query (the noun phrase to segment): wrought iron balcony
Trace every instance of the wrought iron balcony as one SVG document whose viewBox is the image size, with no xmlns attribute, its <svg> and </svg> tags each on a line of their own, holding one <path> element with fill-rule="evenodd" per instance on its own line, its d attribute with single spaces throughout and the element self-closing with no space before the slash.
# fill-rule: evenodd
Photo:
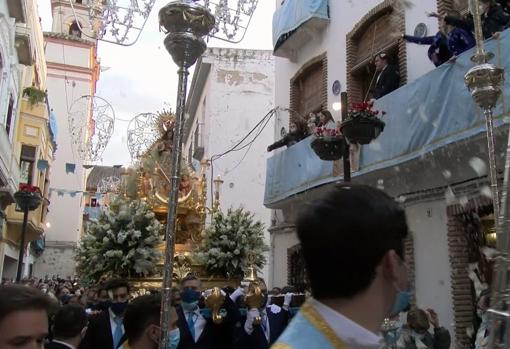
<svg viewBox="0 0 510 349">
<path fill-rule="evenodd" d="M 281 7 L 276 10 L 273 16 L 273 44 L 275 56 L 284 57 L 294 60 L 297 51 L 307 42 L 311 40 L 329 24 L 329 9 L 328 0 L 285 0 Z"/>
<path fill-rule="evenodd" d="M 384 118 L 386 125 L 383 133 L 369 145 L 362 146 L 359 161 L 359 171 L 353 173 L 353 181 L 376 185 L 378 181 L 384 180 L 385 188 L 390 187 L 389 183 L 401 190 L 414 191 L 449 185 L 485 175 L 483 163 L 477 170 L 475 162 L 483 162 L 486 157 L 485 126 L 483 114 L 473 101 L 469 91 L 464 84 L 464 75 L 474 64 L 469 60 L 474 51 L 467 51 L 458 57 L 454 63 L 446 63 L 421 77 L 376 101 L 374 109 L 386 111 Z M 310 137 L 268 159 L 266 176 L 265 203 L 267 207 L 277 207 L 293 195 L 326 183 L 342 180 L 342 177 L 333 176 L 332 163 L 320 160 L 310 148 Z M 510 123 L 510 81 L 506 80 L 503 95 L 494 113 L 495 118 L 497 154 L 503 154 L 506 146 L 506 124 Z M 510 29 L 501 34 L 500 41 L 489 40 L 486 44 L 488 50 L 496 54 L 493 63 L 510 72 Z"/>
</svg>

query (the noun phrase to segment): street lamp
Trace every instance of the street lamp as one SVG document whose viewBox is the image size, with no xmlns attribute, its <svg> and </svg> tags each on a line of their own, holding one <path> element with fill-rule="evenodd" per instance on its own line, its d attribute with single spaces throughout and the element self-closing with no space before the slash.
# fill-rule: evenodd
<svg viewBox="0 0 510 349">
<path fill-rule="evenodd" d="M 220 201 L 220 191 L 221 187 L 224 182 L 221 178 L 221 176 L 219 175 L 213 180 L 214 186 L 214 201 L 212 204 L 212 211 L 215 212 L 219 209 Z"/>
</svg>

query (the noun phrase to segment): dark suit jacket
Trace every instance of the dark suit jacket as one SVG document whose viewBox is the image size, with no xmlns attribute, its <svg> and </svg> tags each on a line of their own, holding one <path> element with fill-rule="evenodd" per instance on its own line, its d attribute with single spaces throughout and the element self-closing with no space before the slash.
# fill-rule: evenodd
<svg viewBox="0 0 510 349">
<path fill-rule="evenodd" d="M 375 87 L 372 94 L 372 98 L 378 99 L 395 90 L 399 87 L 400 77 L 398 67 L 394 65 L 387 65 L 385 69 L 380 73 L 380 77 L 376 78 Z"/>
<path fill-rule="evenodd" d="M 114 349 L 113 339 L 110 322 L 109 311 L 104 311 L 99 314 L 94 315 L 89 318 L 89 322 L 85 337 L 81 343 L 79 349 Z M 125 339 L 125 335 L 120 342 L 123 343 Z"/>
<path fill-rule="evenodd" d="M 47 349 L 70 349 L 70 347 L 59 343 L 51 342 L 47 344 L 45 344 L 44 348 Z"/>
<path fill-rule="evenodd" d="M 223 308 L 226 310 L 227 314 L 222 323 L 218 325 L 214 324 L 211 317 L 205 316 L 206 324 L 197 342 L 194 341 L 191 335 L 183 309 L 179 306 L 176 307 L 178 318 L 177 325 L 180 331 L 180 340 L 178 349 L 232 349 L 233 345 L 234 326 L 239 322 L 240 315 L 237 307 L 227 295 Z"/>
<path fill-rule="evenodd" d="M 268 349 L 280 336 L 288 325 L 289 319 L 289 312 L 283 309 L 279 313 L 275 314 L 270 311 L 270 307 L 266 309 L 269 322 L 270 332 L 269 330 L 270 340 L 268 342 L 261 326 L 254 326 L 254 330 L 251 335 L 248 335 L 244 329 L 246 318 L 245 316 L 241 317 L 240 326 L 238 326 L 235 341 L 235 349 Z"/>
</svg>

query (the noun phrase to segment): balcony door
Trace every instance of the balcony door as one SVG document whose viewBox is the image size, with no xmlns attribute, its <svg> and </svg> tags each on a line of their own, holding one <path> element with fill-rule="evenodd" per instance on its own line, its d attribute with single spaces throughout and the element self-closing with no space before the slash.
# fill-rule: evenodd
<svg viewBox="0 0 510 349">
<path fill-rule="evenodd" d="M 299 117 L 307 120 L 309 113 L 315 113 L 327 108 L 327 55 L 323 54 L 312 59 L 305 64 L 301 68 L 290 81 L 290 107 L 292 110 L 291 119 Z"/>
<path fill-rule="evenodd" d="M 398 66 L 400 71 L 401 85 L 405 83 L 407 78 L 406 46 L 404 42 L 395 38 L 394 33 L 405 32 L 405 18 L 403 9 L 394 6 L 395 1 L 386 0 L 368 12 L 355 26 L 347 35 L 347 86 L 349 98 L 349 102 L 358 102 L 364 100 L 370 87 L 373 82 L 375 71 L 372 61 L 375 55 L 382 52 L 387 53 L 390 58 L 390 63 Z"/>
<path fill-rule="evenodd" d="M 442 13 L 445 12 L 447 13 L 451 11 L 455 11 L 458 12 L 463 15 L 467 14 L 469 11 L 469 1 L 467 0 L 437 0 L 437 4 L 438 12 Z"/>
</svg>

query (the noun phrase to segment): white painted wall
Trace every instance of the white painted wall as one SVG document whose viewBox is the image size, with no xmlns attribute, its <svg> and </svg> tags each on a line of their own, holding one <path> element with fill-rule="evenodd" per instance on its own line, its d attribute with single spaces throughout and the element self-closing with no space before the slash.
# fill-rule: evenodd
<svg viewBox="0 0 510 349">
<path fill-rule="evenodd" d="M 433 308 L 438 313 L 441 325 L 448 329 L 453 339 L 454 331 L 454 318 L 451 288 L 449 255 L 448 251 L 446 203 L 442 200 L 415 204 L 406 207 L 406 211 L 410 230 L 413 234 L 415 254 L 415 287 L 417 306 L 421 308 Z"/>
<path fill-rule="evenodd" d="M 274 107 L 274 59 L 271 51 L 264 51 L 229 49 L 215 49 L 209 49 L 203 61 L 212 64 L 210 72 L 201 97 L 194 126 L 204 116 L 203 138 L 206 158 L 210 159 L 212 155 L 222 153 L 229 149 L 239 141 Z M 271 119 L 263 131 L 250 148 L 245 157 L 247 149 L 227 155 L 213 162 L 214 176 L 221 175 L 224 181 L 220 196 L 221 206 L 224 210 L 229 208 L 242 206 L 255 214 L 256 219 L 262 221 L 268 229 L 270 225 L 270 210 L 264 207 L 263 202 L 266 168 L 267 146 L 273 142 L 274 119 Z M 185 155 L 192 140 L 192 131 L 184 149 Z M 269 234 L 266 230 L 266 240 L 269 245 Z M 267 267 L 263 274 L 267 279 L 268 273 Z M 208 180 L 209 193 L 213 190 Z M 210 179 L 210 170 L 207 177 Z M 210 194 L 208 200 L 210 206 Z M 205 107 L 203 102 L 206 98 Z"/>
<path fill-rule="evenodd" d="M 270 253 L 271 267 L 269 275 L 268 288 L 276 287 L 283 287 L 288 285 L 288 255 L 287 253 L 288 249 L 299 243 L 297 236 L 295 231 L 284 230 L 271 235 L 271 249 Z"/>
<path fill-rule="evenodd" d="M 53 189 L 62 189 L 66 191 L 83 191 L 85 187 L 85 171 L 82 166 L 82 161 L 72 142 L 72 138 L 69 130 L 68 111 L 76 100 L 83 96 L 92 94 L 93 90 L 92 78 L 86 74 L 73 72 L 73 67 L 88 68 L 92 67 L 92 47 L 78 47 L 71 42 L 67 44 L 47 42 L 46 51 L 46 56 L 49 67 L 47 83 L 48 95 L 52 108 L 56 116 L 58 129 L 57 136 L 57 148 L 54 161 L 51 170 L 50 182 Z M 60 271 L 67 276 L 73 276 L 75 263 L 72 253 L 61 252 L 62 248 L 73 251 L 79 239 L 82 227 L 83 213 L 83 195 L 72 197 L 67 193 L 62 196 L 53 191 L 47 220 L 51 225 L 46 234 L 47 248 L 37 263 L 44 264 L 47 257 L 60 253 L 59 265 L 53 265 L 51 269 Z M 75 173 L 66 173 L 66 163 L 76 163 Z M 47 272 L 45 268 L 37 265 L 35 271 Z M 58 63 L 62 68 L 52 68 L 51 63 Z M 54 24 L 54 29 L 60 26 Z"/>
<path fill-rule="evenodd" d="M 46 58 L 48 62 L 53 62 L 57 63 L 64 64 L 86 68 L 90 68 L 92 63 L 89 49 L 85 49 L 81 47 L 75 47 L 68 45 L 60 44 L 49 42 L 46 49 Z"/>
</svg>

